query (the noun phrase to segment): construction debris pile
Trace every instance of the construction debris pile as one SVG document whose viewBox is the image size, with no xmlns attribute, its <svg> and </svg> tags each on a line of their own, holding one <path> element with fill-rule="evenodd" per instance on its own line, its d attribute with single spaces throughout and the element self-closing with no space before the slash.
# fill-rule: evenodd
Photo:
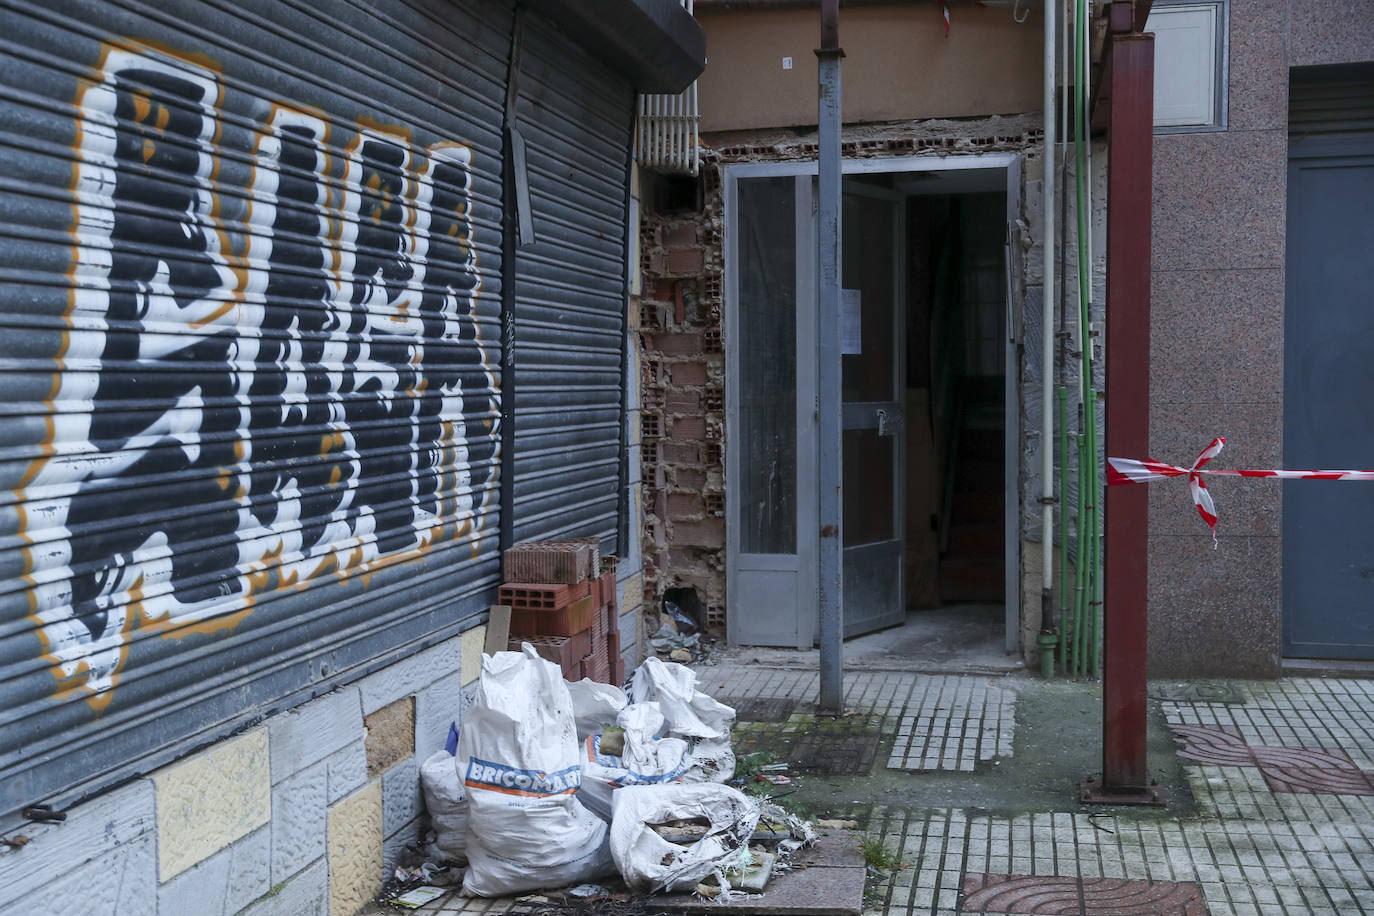
<svg viewBox="0 0 1374 916">
<path fill-rule="evenodd" d="M 566 887 L 599 888 L 592 882 L 618 875 L 631 893 L 694 892 L 707 897 L 761 891 L 774 869 L 785 868 L 790 853 L 816 840 L 809 825 L 771 805 L 762 806 L 730 785 L 736 762 L 730 741 L 736 712 L 698 689 L 694 670 L 651 657 L 633 674 L 628 692 L 593 675 L 612 676 L 594 650 L 584 652 L 597 630 L 583 625 L 590 607 L 594 617 L 614 608 L 614 574 L 598 569 L 595 554 L 582 543 L 512 567 L 533 578 L 572 580 L 504 586 L 503 599 L 512 602 L 512 631 L 523 633 L 510 641 L 518 650 L 484 655 L 477 693 L 446 748 L 422 764 L 421 781 L 433 831 L 428 855 L 452 884 L 461 865 L 463 895 L 493 897 Z M 590 638 L 568 650 L 569 642 L 590 631 Z"/>
</svg>

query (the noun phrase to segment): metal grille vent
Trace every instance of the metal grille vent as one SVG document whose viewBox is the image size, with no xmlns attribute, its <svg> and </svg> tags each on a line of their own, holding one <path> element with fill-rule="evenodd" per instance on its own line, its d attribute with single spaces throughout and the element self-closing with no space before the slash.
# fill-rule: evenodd
<svg viewBox="0 0 1374 916">
<path fill-rule="evenodd" d="M 638 113 L 635 135 L 635 160 L 640 166 L 662 172 L 696 176 L 699 171 L 699 153 L 698 140 L 700 116 L 698 108 L 696 81 L 680 94 L 641 94 L 638 98 Z M 684 9 L 691 15 L 694 0 L 681 0 Z"/>
<path fill-rule="evenodd" d="M 1374 130 L 1374 64 L 1358 64 L 1294 69 L 1290 86 L 1289 136 L 1302 136 L 1362 133 Z"/>
</svg>

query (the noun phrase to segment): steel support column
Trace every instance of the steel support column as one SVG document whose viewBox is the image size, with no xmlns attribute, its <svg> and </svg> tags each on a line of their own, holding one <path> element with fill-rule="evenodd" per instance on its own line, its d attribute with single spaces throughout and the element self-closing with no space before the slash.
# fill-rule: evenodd
<svg viewBox="0 0 1374 916">
<path fill-rule="evenodd" d="M 841 51 L 838 38 L 838 0 L 823 0 L 818 86 L 818 218 L 817 231 L 818 287 L 818 393 L 819 549 L 820 683 L 818 712 L 835 716 L 843 712 L 842 664 L 843 660 L 842 443 L 840 286 L 841 206 Z"/>
<path fill-rule="evenodd" d="M 1106 294 L 1106 455 L 1149 455 L 1149 394 L 1154 43 L 1152 34 L 1122 33 L 1111 35 Z M 1150 785 L 1146 762 L 1147 548 L 1148 505 L 1146 487 L 1108 487 L 1105 519 L 1104 694 L 1102 795 L 1124 802 L 1159 802 L 1159 792 Z"/>
</svg>

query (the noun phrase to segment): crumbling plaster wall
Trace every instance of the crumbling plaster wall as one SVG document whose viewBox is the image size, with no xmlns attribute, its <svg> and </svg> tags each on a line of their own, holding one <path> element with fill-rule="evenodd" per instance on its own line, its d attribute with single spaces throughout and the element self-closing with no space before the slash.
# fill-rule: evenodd
<svg viewBox="0 0 1374 916">
<path fill-rule="evenodd" d="M 665 214 L 645 212 L 640 223 L 642 280 L 637 315 L 641 339 L 641 469 L 644 522 L 642 543 L 645 608 L 652 615 L 667 587 L 695 587 L 712 630 L 723 630 L 725 621 L 724 366 L 721 277 L 723 264 L 719 164 L 713 161 L 703 166 L 701 179 L 707 205 L 699 211 Z"/>
<path fill-rule="evenodd" d="M 785 130 L 721 133 L 708 137 L 701 172 L 701 208 L 689 212 L 640 214 L 640 295 L 631 317 L 638 320 L 641 349 L 641 445 L 644 517 L 643 534 L 645 610 L 652 615 L 668 587 L 695 586 L 713 630 L 723 631 L 727 614 L 725 580 L 725 490 L 723 292 L 723 228 L 722 169 L 738 162 L 813 160 L 817 153 L 816 134 Z M 1039 578 L 1040 504 L 1040 308 L 1043 277 L 1041 242 L 1041 121 L 1036 115 L 951 121 L 933 120 L 847 127 L 842 139 L 845 158 L 940 157 L 1005 151 L 1021 154 L 1021 214 L 1012 230 L 1013 331 L 1017 341 L 1022 464 L 1018 471 L 1022 538 L 1022 651 L 1027 657 L 1040 623 Z M 1099 328 L 1105 258 L 1105 151 L 1096 149 L 1094 161 L 1094 304 Z M 1071 294 L 1067 310 L 1073 327 L 1077 303 Z M 1069 292 L 1077 289 L 1070 263 Z M 1074 245 L 1071 224 L 1066 244 Z"/>
<path fill-rule="evenodd" d="M 1043 489 L 1042 394 L 1042 308 L 1044 288 L 1044 248 L 1043 244 L 1044 162 L 1041 147 L 1029 151 L 1023 165 L 1023 211 L 1025 224 L 1018 226 L 1012 273 L 1014 292 L 1018 281 L 1024 289 L 1020 314 L 1025 325 L 1018 331 L 1022 366 L 1020 408 L 1023 447 L 1021 453 L 1021 583 L 1022 605 L 1020 640 L 1023 655 L 1032 663 L 1038 658 L 1034 640 L 1042 625 L 1042 495 Z M 1073 577 L 1077 555 L 1072 539 L 1080 506 L 1076 461 L 1077 412 L 1079 377 L 1079 321 L 1077 253 L 1078 236 L 1074 194 L 1078 171 L 1070 144 L 1057 165 L 1055 267 L 1056 384 L 1069 388 L 1069 456 L 1059 454 L 1057 420 L 1054 463 L 1057 470 L 1067 458 L 1070 470 L 1067 491 L 1062 494 L 1056 481 L 1054 579 L 1051 597 L 1052 606 L 1058 608 L 1062 596 L 1072 605 L 1072 582 L 1060 581 L 1060 550 L 1069 550 L 1069 577 Z M 1099 465 L 1104 454 L 1105 328 L 1106 217 L 1107 205 L 1107 144 L 1099 139 L 1091 144 L 1088 227 L 1090 231 L 1090 327 L 1086 339 L 1092 348 L 1093 386 L 1099 394 L 1096 412 Z M 1071 541 L 1067 546 L 1059 542 L 1061 513 L 1067 512 Z M 1099 467 L 1099 489 L 1105 482 L 1105 472 Z"/>
</svg>

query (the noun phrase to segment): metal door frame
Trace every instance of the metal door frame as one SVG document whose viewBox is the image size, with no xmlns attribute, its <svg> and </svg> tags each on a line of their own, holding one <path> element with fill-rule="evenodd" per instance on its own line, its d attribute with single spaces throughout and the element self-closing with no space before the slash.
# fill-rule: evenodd
<svg viewBox="0 0 1374 916">
<path fill-rule="evenodd" d="M 1008 278 L 1006 293 L 1007 304 L 1004 424 L 1004 558 L 1005 648 L 1009 653 L 1020 650 L 1020 538 L 1019 471 L 1020 457 L 1019 364 L 1017 359 L 1018 313 L 1013 300 L 1012 231 L 1020 216 L 1022 155 L 1017 153 L 984 153 L 967 155 L 842 159 L 842 174 L 1002 169 L 1005 173 L 1008 234 L 1005 261 Z M 735 572 L 738 562 L 738 524 L 733 510 L 734 482 L 739 480 L 739 451 L 731 446 L 739 430 L 733 371 L 738 361 L 737 338 L 738 280 L 733 238 L 737 215 L 736 183 L 742 178 L 787 177 L 805 178 L 818 175 L 817 160 L 782 161 L 726 165 L 722 171 L 724 288 L 726 455 L 726 537 L 727 643 L 737 645 L 738 613 L 735 600 Z M 815 303 L 814 253 L 805 260 L 798 258 L 797 279 L 798 312 L 797 335 L 798 490 L 797 495 L 799 542 L 796 556 L 799 573 L 815 569 L 818 558 L 818 538 L 800 538 L 805 519 L 816 517 L 819 480 L 815 460 L 818 431 L 814 410 L 816 395 L 814 374 L 803 374 L 801 355 L 815 351 L 815 304 L 802 310 L 802 303 Z M 798 607 L 797 649 L 812 648 L 817 624 L 816 591 L 804 586 L 798 589 L 799 601 L 807 601 L 809 608 Z M 810 213 L 803 214 L 803 195 L 798 195 L 797 243 L 799 252 L 814 252 L 814 229 Z"/>
</svg>

